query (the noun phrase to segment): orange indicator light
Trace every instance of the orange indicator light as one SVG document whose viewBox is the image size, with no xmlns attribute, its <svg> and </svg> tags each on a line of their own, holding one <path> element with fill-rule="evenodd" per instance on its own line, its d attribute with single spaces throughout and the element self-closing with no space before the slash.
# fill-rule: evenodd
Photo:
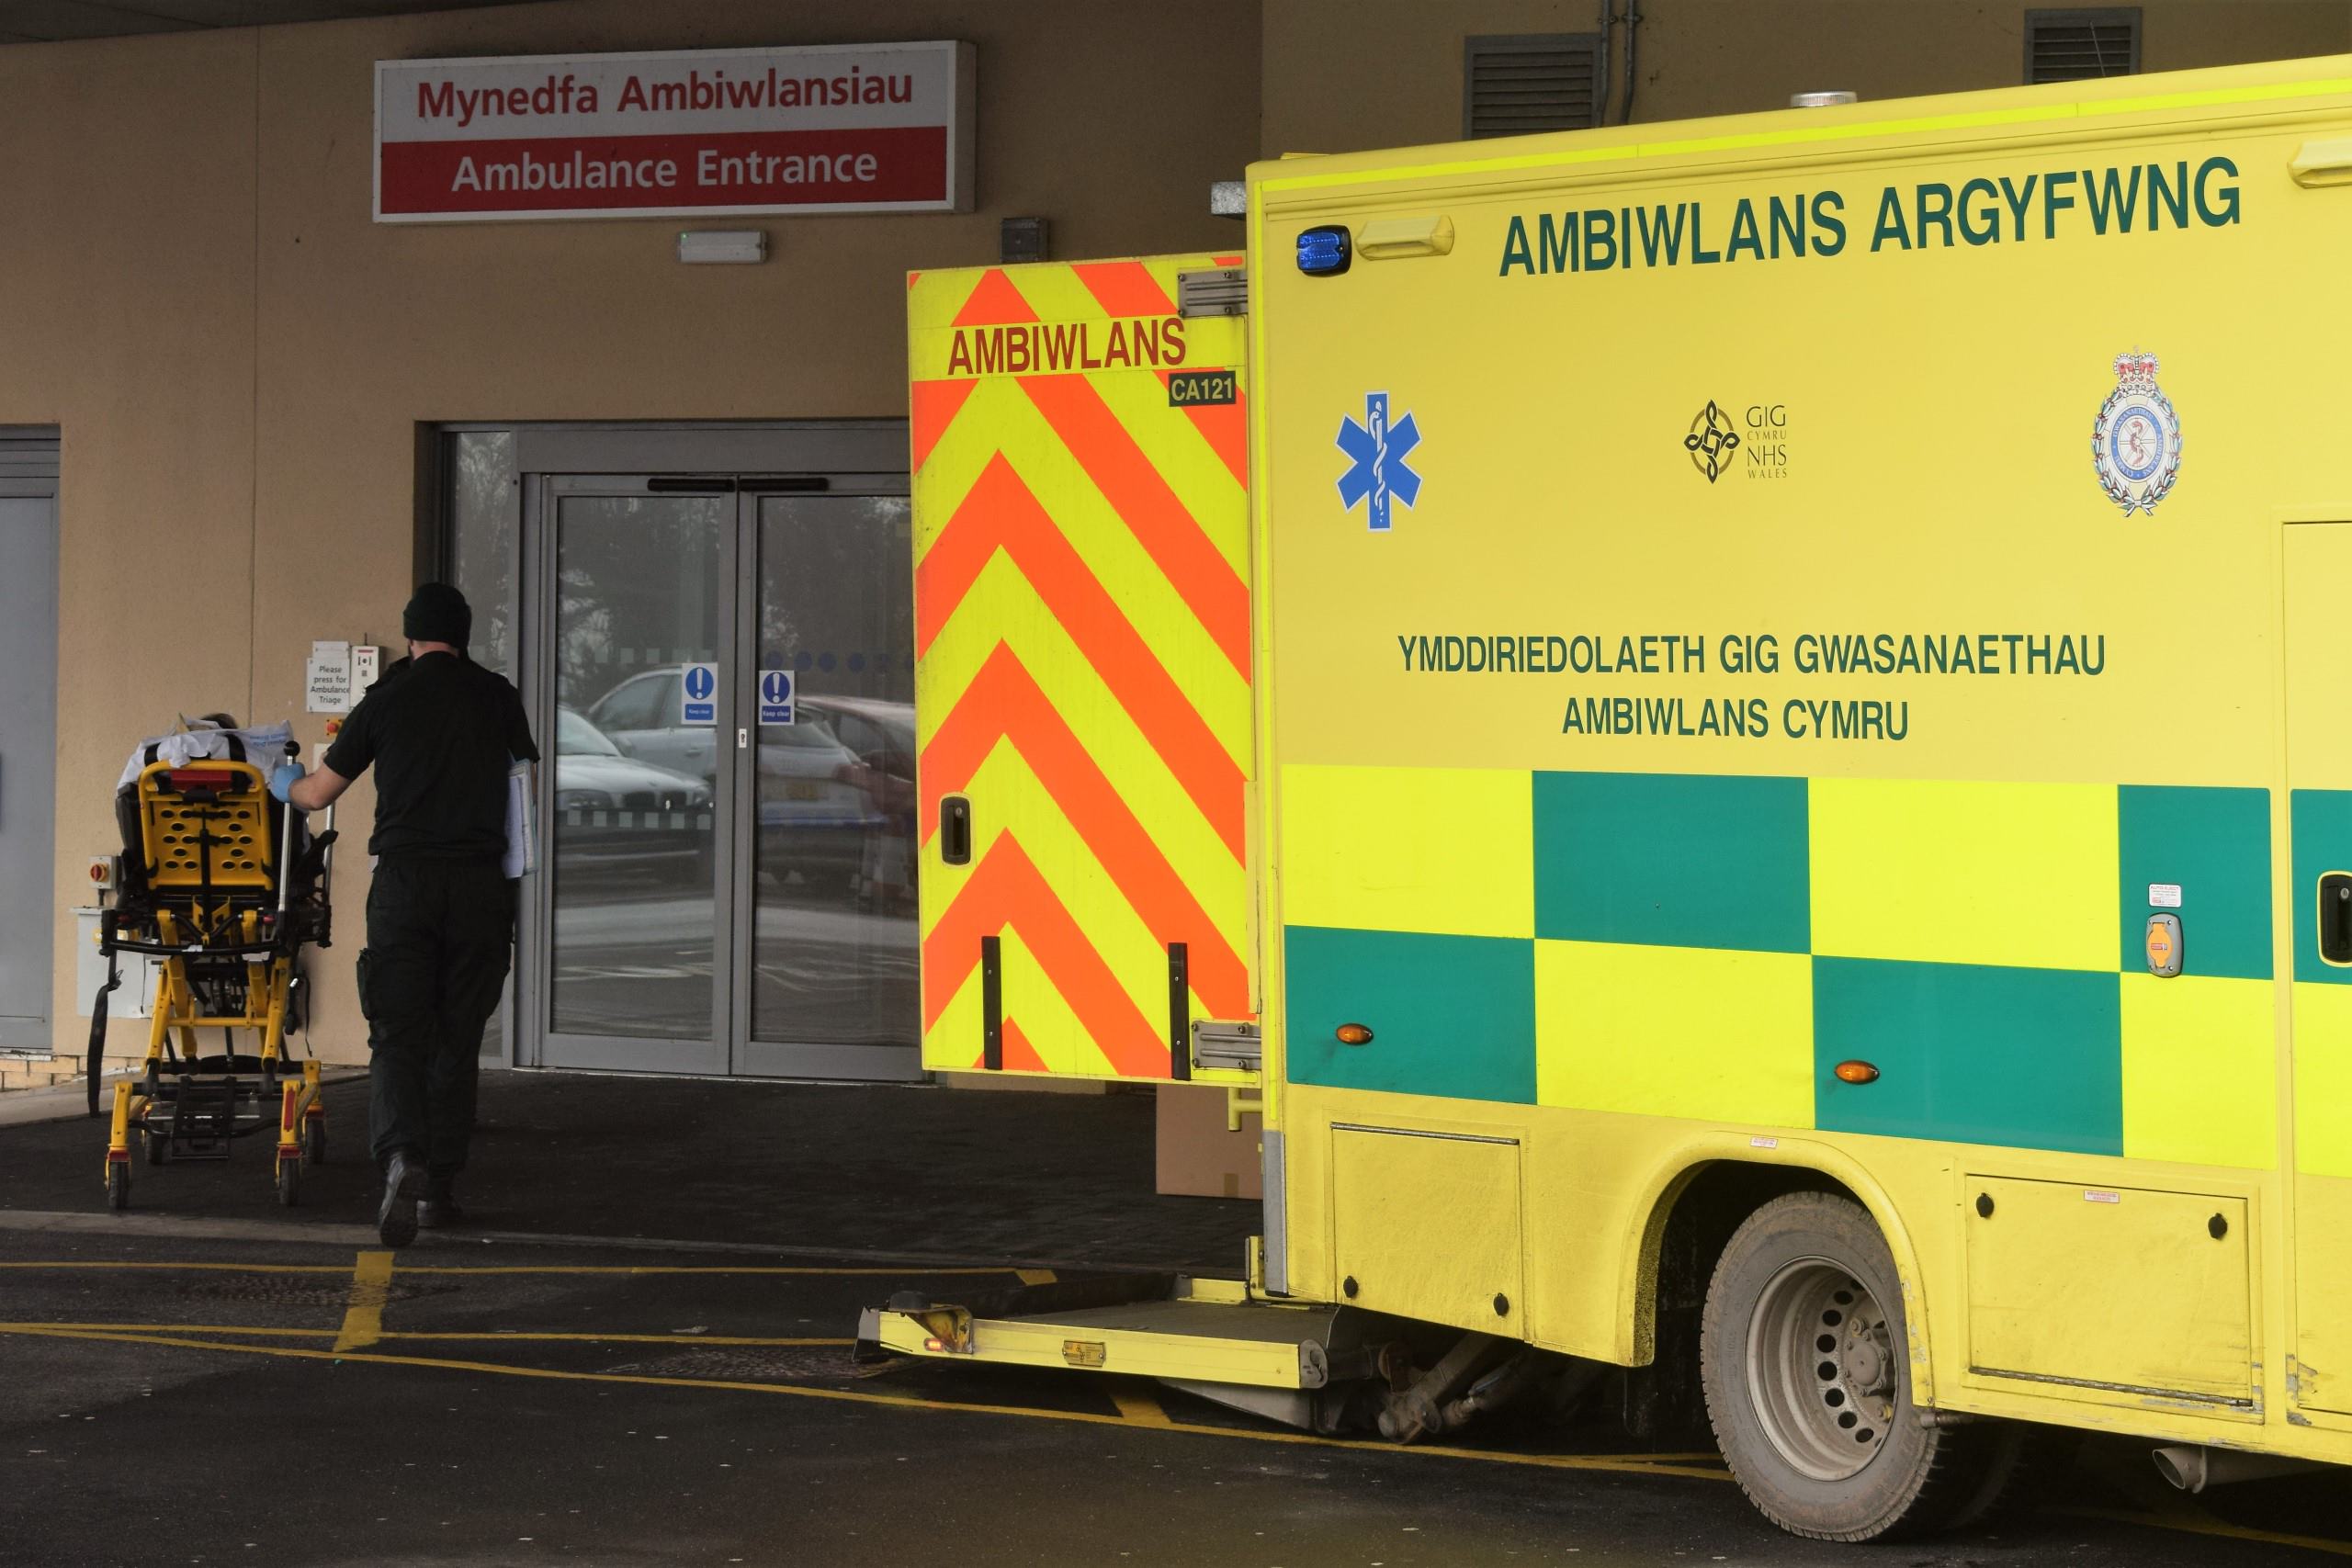
<svg viewBox="0 0 2352 1568">
<path fill-rule="evenodd" d="M 1852 1084 L 1867 1084 L 1879 1079 L 1880 1071 L 1874 1065 L 1858 1060 L 1849 1060 L 1838 1064 L 1834 1070 L 1836 1077 L 1841 1081 Z"/>
<path fill-rule="evenodd" d="M 1335 1031 L 1335 1037 L 1341 1043 L 1352 1046 L 1367 1044 L 1372 1042 L 1374 1035 L 1370 1028 L 1360 1023 L 1350 1022 L 1340 1025 Z"/>
</svg>

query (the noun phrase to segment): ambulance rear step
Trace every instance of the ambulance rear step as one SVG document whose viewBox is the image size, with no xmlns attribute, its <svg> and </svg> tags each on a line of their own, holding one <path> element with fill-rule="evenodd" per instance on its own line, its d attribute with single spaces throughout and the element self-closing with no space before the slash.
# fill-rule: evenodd
<svg viewBox="0 0 2352 1568">
<path fill-rule="evenodd" d="M 1292 1303 L 1254 1294 L 1243 1280 L 1141 1276 L 1135 1284 L 1157 1292 L 1126 1302 L 1055 1306 L 1035 1298 L 1022 1303 L 1040 1310 L 992 1316 L 905 1292 L 861 1315 L 856 1354 L 867 1361 L 896 1354 L 924 1359 L 1042 1368 L 1069 1368 L 1155 1379 L 1185 1392 L 1290 1425 L 1324 1432 L 1337 1429 L 1351 1391 L 1375 1380 L 1385 1389 L 1393 1369 L 1409 1360 L 1402 1340 L 1409 1326 L 1376 1314 L 1335 1305 Z M 1109 1281 L 1089 1281 L 1098 1297 Z M 1049 1286 L 1028 1296 L 1051 1296 Z"/>
</svg>

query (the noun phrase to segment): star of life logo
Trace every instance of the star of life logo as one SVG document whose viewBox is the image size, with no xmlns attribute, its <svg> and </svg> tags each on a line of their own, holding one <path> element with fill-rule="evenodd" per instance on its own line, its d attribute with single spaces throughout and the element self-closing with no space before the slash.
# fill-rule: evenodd
<svg viewBox="0 0 2352 1568">
<path fill-rule="evenodd" d="M 1335 444 L 1351 463 L 1337 482 L 1343 508 L 1351 512 L 1360 502 L 1367 502 L 1367 525 L 1372 533 L 1392 530 L 1391 501 L 1408 508 L 1414 506 L 1423 479 L 1406 461 L 1422 439 L 1414 416 L 1409 412 L 1391 424 L 1388 393 L 1367 392 L 1363 423 L 1343 414 Z"/>
<path fill-rule="evenodd" d="M 2094 426 L 2092 447 L 2096 472 L 2102 490 L 2129 517 L 2136 512 L 2151 514 L 2177 481 L 2183 444 L 2179 421 L 2171 402 L 2157 386 L 2158 358 L 2137 351 L 2119 355 L 2112 364 L 2120 383 L 2104 401 Z"/>
</svg>

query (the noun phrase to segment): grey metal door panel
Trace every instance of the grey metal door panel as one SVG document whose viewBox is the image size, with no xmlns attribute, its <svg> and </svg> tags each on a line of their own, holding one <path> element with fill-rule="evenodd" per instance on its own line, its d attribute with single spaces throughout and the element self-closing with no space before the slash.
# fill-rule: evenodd
<svg viewBox="0 0 2352 1568">
<path fill-rule="evenodd" d="M 56 659 L 57 515 L 54 494 L 0 494 L 0 1049 L 43 1050 L 51 1047 L 51 1009 L 53 925 L 58 914 L 53 897 Z M 52 485 L 13 475 L 6 490 L 51 489 Z"/>
</svg>

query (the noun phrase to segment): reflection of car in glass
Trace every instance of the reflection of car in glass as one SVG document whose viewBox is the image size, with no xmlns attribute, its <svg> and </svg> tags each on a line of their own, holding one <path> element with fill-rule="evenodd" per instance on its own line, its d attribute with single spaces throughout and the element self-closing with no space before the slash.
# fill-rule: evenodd
<svg viewBox="0 0 2352 1568">
<path fill-rule="evenodd" d="M 713 797 L 707 784 L 687 774 L 624 755 L 615 743 L 579 713 L 558 708 L 553 791 L 557 825 L 552 836 L 559 869 L 642 864 L 670 867 L 693 879 L 707 875 L 713 836 L 707 818 Z"/>
<path fill-rule="evenodd" d="M 832 891 L 852 887 L 864 868 L 865 839 L 883 826 L 883 818 L 860 782 L 862 764 L 855 753 L 843 744 L 823 715 L 800 701 L 792 725 L 763 725 L 759 728 L 757 800 L 760 868 L 777 875 L 797 870 L 806 883 Z"/>
<path fill-rule="evenodd" d="M 865 763 L 838 738 L 826 714 L 804 705 L 796 724 L 760 726 L 755 794 L 759 869 L 779 877 L 796 870 L 811 886 L 838 889 L 853 886 L 865 868 L 865 838 L 884 828 L 885 815 L 867 784 Z M 682 665 L 652 668 L 626 679 L 590 705 L 587 715 L 624 754 L 715 784 L 716 728 L 683 724 Z M 910 721 L 906 744 L 911 753 Z"/>
<path fill-rule="evenodd" d="M 865 698 L 812 694 L 797 699 L 799 712 L 819 716 L 858 762 L 855 780 L 877 811 L 891 819 L 895 830 L 902 818 L 910 825 L 915 807 L 915 734 L 912 705 Z"/>
<path fill-rule="evenodd" d="M 911 705 L 867 698 L 811 694 L 799 697 L 797 705 L 799 716 L 822 719 L 857 761 L 851 779 L 865 795 L 870 811 L 879 818 L 881 840 L 867 845 L 865 875 L 884 886 L 910 890 L 913 887 L 917 803 L 914 712 Z"/>
<path fill-rule="evenodd" d="M 712 783 L 715 777 L 716 729 L 710 725 L 687 726 L 683 721 L 682 665 L 652 668 L 621 682 L 589 706 L 585 717 L 615 743 L 623 754 Z"/>
</svg>

